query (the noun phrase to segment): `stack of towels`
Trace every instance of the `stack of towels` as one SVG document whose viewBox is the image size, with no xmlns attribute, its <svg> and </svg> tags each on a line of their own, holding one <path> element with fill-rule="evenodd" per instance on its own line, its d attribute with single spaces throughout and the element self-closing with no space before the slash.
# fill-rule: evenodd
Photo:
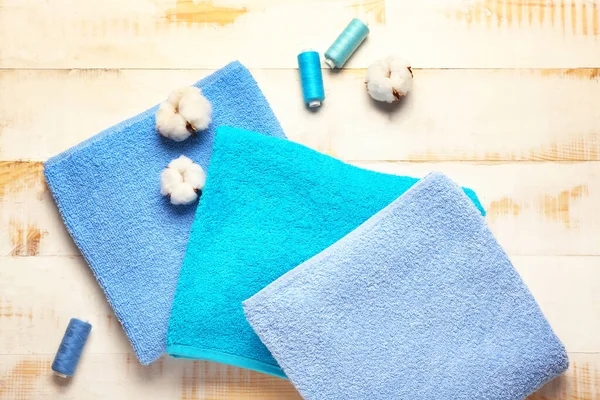
<svg viewBox="0 0 600 400">
<path fill-rule="evenodd" d="M 568 368 L 567 354 L 534 299 L 485 223 L 483 209 L 474 191 L 460 187 L 438 172 L 421 179 L 383 174 L 360 169 L 287 140 L 250 72 L 236 61 L 197 84 L 214 106 L 213 123 L 200 137 L 180 143 L 166 141 L 154 131 L 154 107 L 47 161 L 45 175 L 67 228 L 95 274 L 142 364 L 150 363 L 167 351 L 171 356 L 216 361 L 290 379 L 305 399 L 522 399 Z M 182 153 L 208 169 L 207 181 L 198 206 L 175 207 L 159 194 L 159 171 Z"/>
</svg>

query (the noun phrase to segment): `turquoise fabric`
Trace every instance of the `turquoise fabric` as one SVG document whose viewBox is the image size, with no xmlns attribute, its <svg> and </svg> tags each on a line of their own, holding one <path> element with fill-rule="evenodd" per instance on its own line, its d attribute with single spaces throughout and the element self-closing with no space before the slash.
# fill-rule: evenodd
<svg viewBox="0 0 600 400">
<path fill-rule="evenodd" d="M 241 303 L 285 273 L 336 242 L 393 201 L 417 182 L 417 178 L 390 175 L 364 170 L 292 142 L 238 129 L 220 127 L 216 135 L 207 181 L 194 221 L 176 292 L 167 335 L 167 352 L 172 356 L 216 361 L 279 376 L 285 376 L 267 349 L 261 342 L 245 319 Z M 480 211 L 484 211 L 473 190 L 463 189 Z"/>
</svg>

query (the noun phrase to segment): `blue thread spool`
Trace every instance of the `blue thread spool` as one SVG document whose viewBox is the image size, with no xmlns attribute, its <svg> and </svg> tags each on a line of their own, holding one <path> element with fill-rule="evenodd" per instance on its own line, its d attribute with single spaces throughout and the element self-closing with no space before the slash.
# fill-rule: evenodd
<svg viewBox="0 0 600 400">
<path fill-rule="evenodd" d="M 73 376 L 92 327 L 89 323 L 76 318 L 72 318 L 69 323 L 51 367 L 54 372 L 60 377 L 65 378 Z"/>
<path fill-rule="evenodd" d="M 304 50 L 297 56 L 304 101 L 310 108 L 320 107 L 325 98 L 324 88 L 319 53 L 313 50 Z"/>
<path fill-rule="evenodd" d="M 341 68 L 369 34 L 369 29 L 366 24 L 356 18 L 351 21 L 325 53 L 325 62 L 331 69 L 336 68 Z"/>
</svg>

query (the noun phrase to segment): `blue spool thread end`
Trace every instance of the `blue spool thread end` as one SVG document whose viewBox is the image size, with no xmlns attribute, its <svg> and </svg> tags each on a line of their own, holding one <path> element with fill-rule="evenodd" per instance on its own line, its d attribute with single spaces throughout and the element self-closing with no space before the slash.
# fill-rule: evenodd
<svg viewBox="0 0 600 400">
<path fill-rule="evenodd" d="M 365 39 L 368 35 L 370 31 L 367 25 L 359 19 L 355 18 L 350 22 L 325 53 L 325 63 L 332 69 L 342 67 Z"/>
</svg>

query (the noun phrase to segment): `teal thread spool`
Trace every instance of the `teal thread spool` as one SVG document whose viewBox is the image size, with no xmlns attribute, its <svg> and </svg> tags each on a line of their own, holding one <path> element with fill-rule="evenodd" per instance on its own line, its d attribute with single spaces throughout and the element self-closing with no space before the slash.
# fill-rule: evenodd
<svg viewBox="0 0 600 400">
<path fill-rule="evenodd" d="M 369 34 L 369 29 L 366 24 L 356 18 L 351 21 L 325 53 L 325 62 L 331 69 L 336 68 L 341 68 Z"/>
<path fill-rule="evenodd" d="M 310 108 L 320 107 L 325 98 L 324 88 L 319 53 L 313 50 L 304 50 L 297 56 L 304 101 Z"/>
</svg>

